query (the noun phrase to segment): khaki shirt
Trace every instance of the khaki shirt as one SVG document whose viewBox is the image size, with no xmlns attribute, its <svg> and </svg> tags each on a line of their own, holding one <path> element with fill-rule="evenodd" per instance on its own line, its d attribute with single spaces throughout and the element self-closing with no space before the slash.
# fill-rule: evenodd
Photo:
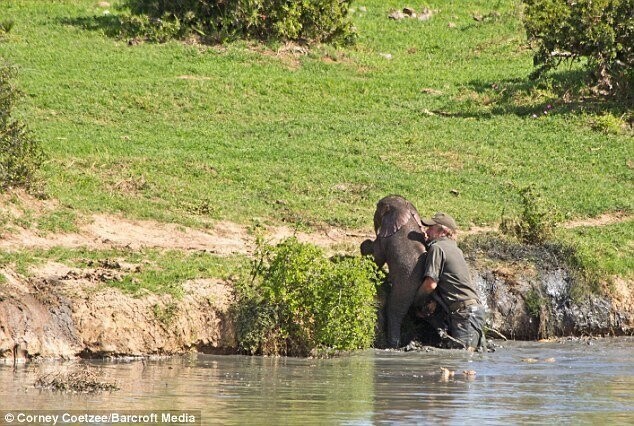
<svg viewBox="0 0 634 426">
<path fill-rule="evenodd" d="M 454 240 L 447 238 L 440 238 L 431 242 L 428 248 L 425 267 L 424 277 L 431 277 L 437 284 L 437 291 L 439 295 L 447 305 L 455 302 L 464 301 L 471 299 L 479 300 L 476 289 L 472 282 L 466 262 L 462 251 L 458 248 L 457 244 Z"/>
</svg>

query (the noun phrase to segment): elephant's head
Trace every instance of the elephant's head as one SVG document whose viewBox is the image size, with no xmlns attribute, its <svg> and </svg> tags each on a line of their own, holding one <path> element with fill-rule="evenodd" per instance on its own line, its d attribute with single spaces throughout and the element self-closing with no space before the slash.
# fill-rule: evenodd
<svg viewBox="0 0 634 426">
<path fill-rule="evenodd" d="M 381 199 L 377 204 L 374 219 L 374 226 L 377 237 L 389 237 L 395 233 L 413 217 L 421 229 L 423 228 L 419 214 L 417 210 L 411 203 L 401 196 L 395 195 L 391 195 Z"/>
</svg>

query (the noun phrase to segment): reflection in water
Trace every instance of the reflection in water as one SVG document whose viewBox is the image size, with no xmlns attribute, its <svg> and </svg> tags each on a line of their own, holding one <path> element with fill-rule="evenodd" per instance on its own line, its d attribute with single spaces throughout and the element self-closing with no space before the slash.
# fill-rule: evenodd
<svg viewBox="0 0 634 426">
<path fill-rule="evenodd" d="M 89 395 L 40 391 L 33 387 L 34 380 L 43 373 L 75 368 L 75 363 L 46 362 L 21 365 L 14 372 L 11 366 L 0 365 L 0 409 L 115 410 L 202 410 L 203 424 L 284 424 L 312 423 L 357 425 L 440 422 L 444 424 L 461 424 L 475 420 L 491 424 L 526 423 L 629 423 L 634 416 L 634 338 L 620 338 L 583 342 L 548 343 L 512 342 L 491 354 L 472 354 L 461 351 L 437 350 L 420 352 L 365 351 L 346 357 L 327 360 L 233 356 L 195 355 L 143 362 L 90 362 L 104 372 L 104 379 L 118 382 L 122 390 Z M 442 376 L 440 366 L 456 372 L 453 377 Z M 476 370 L 476 376 L 463 375 L 463 370 Z M 522 362 L 533 357 L 537 362 Z"/>
</svg>

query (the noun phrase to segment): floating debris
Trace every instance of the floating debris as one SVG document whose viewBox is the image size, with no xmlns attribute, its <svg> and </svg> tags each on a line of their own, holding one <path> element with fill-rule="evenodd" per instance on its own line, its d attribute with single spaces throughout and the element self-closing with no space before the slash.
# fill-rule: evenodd
<svg viewBox="0 0 634 426">
<path fill-rule="evenodd" d="M 538 361 L 538 359 L 534 358 L 524 358 L 520 361 L 527 363 L 537 363 Z"/>
<path fill-rule="evenodd" d="M 490 332 L 501 338 L 505 341 L 508 341 L 508 339 L 501 333 L 497 330 L 491 327 L 487 327 L 486 332 Z"/>
<path fill-rule="evenodd" d="M 67 373 L 58 372 L 45 374 L 37 378 L 34 384 L 36 388 L 45 389 L 56 391 L 82 393 L 91 393 L 103 391 L 114 391 L 119 390 L 119 386 L 115 383 L 102 380 L 102 372 L 99 370 L 86 366 L 80 370 Z"/>
<path fill-rule="evenodd" d="M 469 377 L 475 376 L 477 374 L 475 370 L 465 370 L 464 369 L 463 374 Z"/>
<path fill-rule="evenodd" d="M 455 371 L 449 370 L 448 368 L 442 367 L 440 369 L 441 374 L 441 378 L 446 381 L 447 380 L 450 378 L 453 378 L 455 374 Z"/>
<path fill-rule="evenodd" d="M 423 352 L 421 351 L 428 352 L 432 351 L 435 349 L 433 347 L 427 346 L 424 345 L 419 342 L 415 341 L 411 341 L 409 344 L 402 349 L 405 352 L 416 351 Z"/>
</svg>

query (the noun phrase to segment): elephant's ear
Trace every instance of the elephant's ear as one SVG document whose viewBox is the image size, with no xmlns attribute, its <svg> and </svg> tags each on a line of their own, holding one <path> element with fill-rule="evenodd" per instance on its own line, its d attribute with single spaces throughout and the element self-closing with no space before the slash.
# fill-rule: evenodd
<svg viewBox="0 0 634 426">
<path fill-rule="evenodd" d="M 422 223 L 419 215 L 415 207 L 411 203 L 407 202 L 406 208 L 391 208 L 383 215 L 379 229 L 377 231 L 377 236 L 384 238 L 388 237 L 394 234 L 403 226 L 408 223 L 410 219 L 414 219 L 421 230 L 422 230 Z"/>
<path fill-rule="evenodd" d="M 411 208 L 410 211 L 419 228 L 420 228 L 422 232 L 424 229 L 424 225 L 423 227 L 422 221 L 417 210 L 416 209 L 413 205 L 409 204 Z"/>
</svg>

